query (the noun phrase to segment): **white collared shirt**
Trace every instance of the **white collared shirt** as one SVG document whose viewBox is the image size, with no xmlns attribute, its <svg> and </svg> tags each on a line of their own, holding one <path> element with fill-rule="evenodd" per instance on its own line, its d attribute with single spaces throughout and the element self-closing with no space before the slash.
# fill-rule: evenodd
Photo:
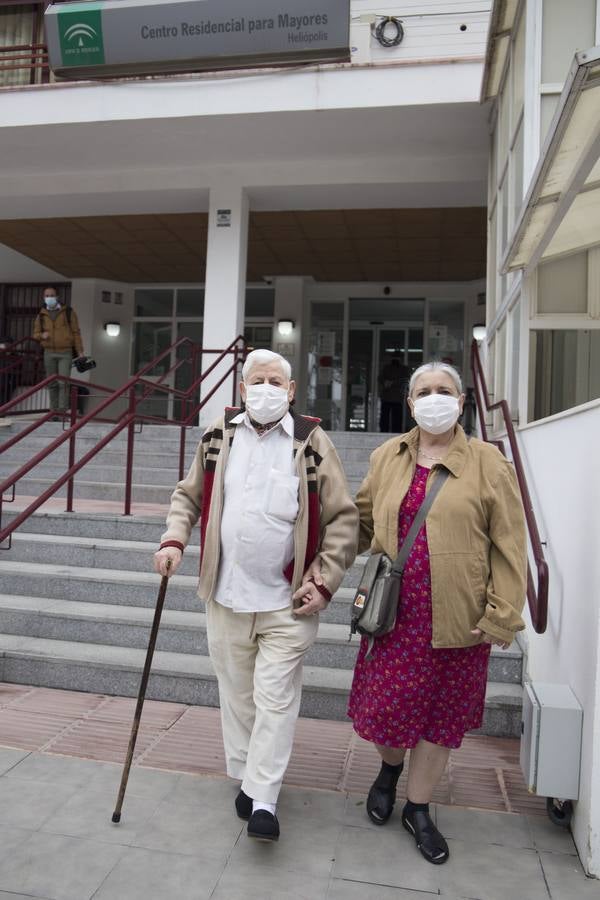
<svg viewBox="0 0 600 900">
<path fill-rule="evenodd" d="M 266 612 L 285 608 L 291 604 L 291 586 L 282 572 L 294 556 L 294 526 L 298 513 L 298 497 L 299 477 L 295 474 L 293 454 L 293 418 L 288 412 L 274 428 L 259 436 L 245 412 L 231 419 L 236 428 L 224 476 L 224 494 L 221 527 L 221 550 L 219 572 L 215 596 L 216 601 L 236 612 Z"/>
</svg>

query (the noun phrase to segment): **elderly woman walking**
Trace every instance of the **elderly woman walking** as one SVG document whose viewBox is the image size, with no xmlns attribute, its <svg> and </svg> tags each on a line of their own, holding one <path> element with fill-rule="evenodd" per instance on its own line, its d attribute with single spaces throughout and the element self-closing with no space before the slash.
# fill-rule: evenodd
<svg viewBox="0 0 600 900">
<path fill-rule="evenodd" d="M 360 516 L 360 551 L 385 552 L 394 559 L 440 466 L 450 472 L 414 543 L 404 569 L 396 624 L 392 632 L 376 640 L 371 654 L 367 654 L 367 638 L 363 638 L 355 669 L 348 711 L 357 734 L 375 744 L 383 762 L 368 796 L 367 812 L 374 824 L 383 825 L 393 812 L 397 784 L 406 751 L 411 749 L 406 802 L 401 823 L 414 837 L 421 854 L 431 863 L 442 864 L 449 858 L 448 845 L 429 815 L 429 801 L 445 769 L 450 750 L 459 747 L 466 732 L 482 725 L 490 644 L 507 648 L 524 624 L 520 616 L 526 591 L 526 542 L 523 510 L 513 467 L 494 446 L 473 439 L 468 442 L 458 420 L 464 401 L 459 373 L 449 365 L 433 362 L 416 369 L 409 383 L 409 407 L 418 426 L 406 434 L 387 441 L 373 453 L 368 474 L 356 497 Z"/>
</svg>

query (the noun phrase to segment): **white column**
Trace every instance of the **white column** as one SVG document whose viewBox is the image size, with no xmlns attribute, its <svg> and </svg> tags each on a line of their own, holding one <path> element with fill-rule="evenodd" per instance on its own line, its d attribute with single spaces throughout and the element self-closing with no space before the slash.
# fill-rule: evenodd
<svg viewBox="0 0 600 900">
<path fill-rule="evenodd" d="M 238 184 L 223 183 L 210 188 L 204 314 L 203 343 L 204 348 L 224 350 L 243 330 L 245 298 L 249 206 L 245 189 Z M 224 408 L 232 403 L 232 381 L 229 376 L 203 408 L 200 415 L 200 425 L 207 425 L 222 415 Z M 229 355 L 203 383 L 201 396 L 205 397 L 231 364 L 233 358 Z M 205 353 L 203 360 L 203 371 L 209 368 L 218 356 Z"/>
<path fill-rule="evenodd" d="M 291 364 L 293 376 L 297 383 L 297 407 L 300 412 L 304 411 L 306 389 L 306 366 L 300 355 L 301 348 L 304 287 L 304 278 L 300 276 L 280 276 L 275 279 L 274 323 L 272 349 L 286 358 Z M 294 325 L 291 334 L 281 334 L 277 322 L 288 320 L 293 321 Z"/>
</svg>

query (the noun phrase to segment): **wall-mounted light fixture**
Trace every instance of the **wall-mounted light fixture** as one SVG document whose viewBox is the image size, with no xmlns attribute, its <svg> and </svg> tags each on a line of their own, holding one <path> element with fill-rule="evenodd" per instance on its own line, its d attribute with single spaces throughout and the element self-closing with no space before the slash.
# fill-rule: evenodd
<svg viewBox="0 0 600 900">
<path fill-rule="evenodd" d="M 479 342 L 485 340 L 487 332 L 485 324 L 477 324 L 473 326 L 472 334 L 474 339 Z"/>
<path fill-rule="evenodd" d="M 278 321 L 278 328 L 279 334 L 283 337 L 288 337 L 292 335 L 294 328 L 294 321 L 289 319 L 282 319 Z"/>
<path fill-rule="evenodd" d="M 112 321 L 104 323 L 104 329 L 109 337 L 118 337 L 120 333 L 120 323 Z"/>
</svg>

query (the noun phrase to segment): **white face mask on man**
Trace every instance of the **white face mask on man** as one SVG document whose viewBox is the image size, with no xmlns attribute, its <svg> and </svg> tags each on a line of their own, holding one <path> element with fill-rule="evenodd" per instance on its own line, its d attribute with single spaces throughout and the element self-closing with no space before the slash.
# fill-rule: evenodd
<svg viewBox="0 0 600 900">
<path fill-rule="evenodd" d="M 58 300 L 56 296 L 45 296 L 44 299 L 45 304 L 48 309 L 55 309 L 58 304 Z"/>
<path fill-rule="evenodd" d="M 289 408 L 288 390 L 268 383 L 247 386 L 245 404 L 247 410 L 251 418 L 259 424 L 265 424 L 278 421 L 285 415 Z"/>
<path fill-rule="evenodd" d="M 459 418 L 460 410 L 458 398 L 447 394 L 434 393 L 418 398 L 414 403 L 414 418 L 420 428 L 432 434 L 442 434 L 453 428 Z"/>
</svg>

